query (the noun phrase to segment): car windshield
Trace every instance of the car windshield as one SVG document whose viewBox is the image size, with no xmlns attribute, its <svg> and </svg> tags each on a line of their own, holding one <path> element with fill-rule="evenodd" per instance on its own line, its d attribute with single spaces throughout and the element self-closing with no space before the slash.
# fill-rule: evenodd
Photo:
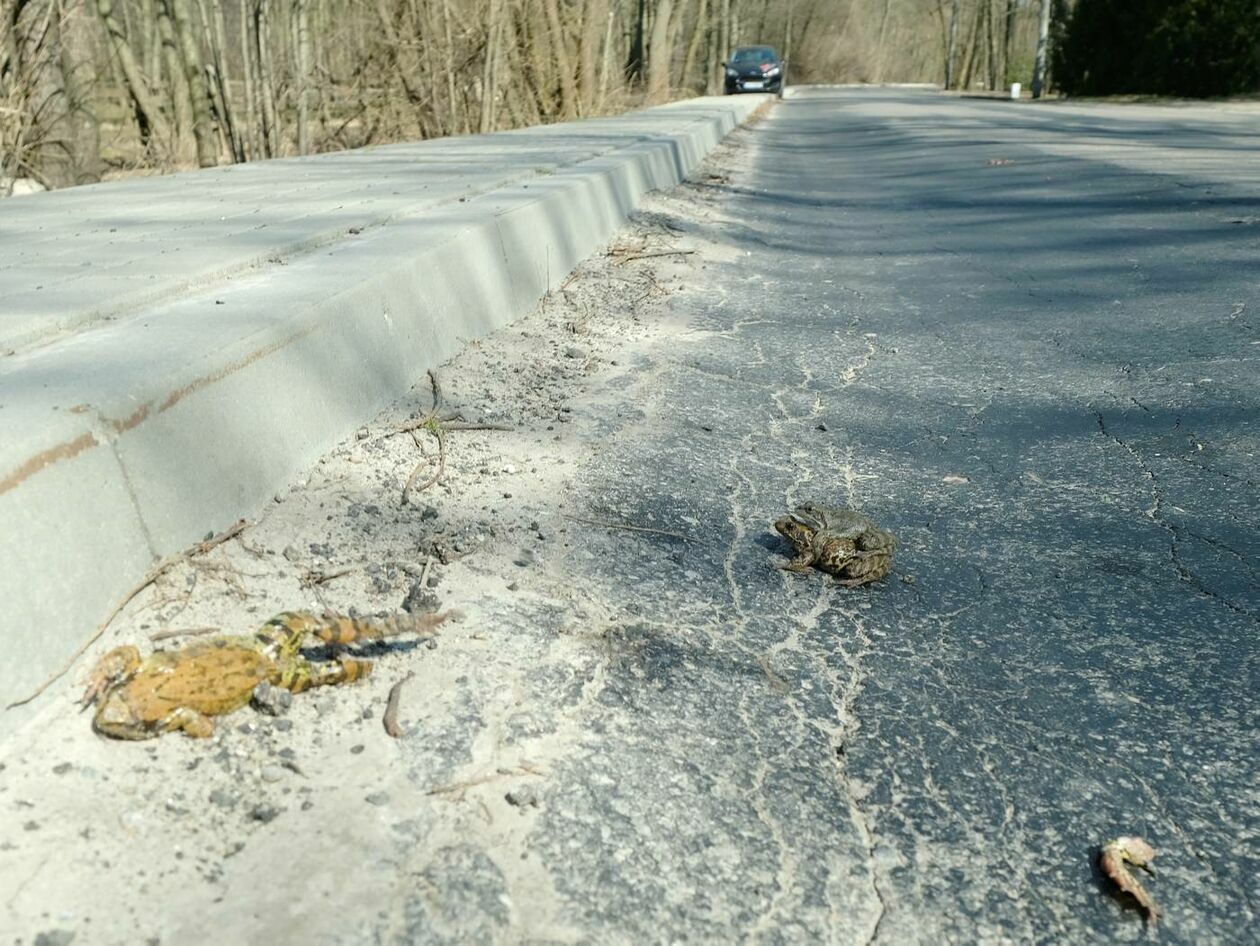
<svg viewBox="0 0 1260 946">
<path fill-rule="evenodd" d="M 752 48 L 745 48 L 736 50 L 732 58 L 732 64 L 741 66 L 756 65 L 767 63 L 774 63 L 778 60 L 774 50 L 768 47 L 756 47 Z"/>
</svg>

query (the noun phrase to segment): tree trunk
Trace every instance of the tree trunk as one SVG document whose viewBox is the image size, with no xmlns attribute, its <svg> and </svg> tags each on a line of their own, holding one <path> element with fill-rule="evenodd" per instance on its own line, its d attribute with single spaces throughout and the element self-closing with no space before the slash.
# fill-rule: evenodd
<svg viewBox="0 0 1260 946">
<path fill-rule="evenodd" d="M 578 85 L 578 108 L 581 115 L 591 115 L 598 96 L 598 83 L 597 64 L 599 59 L 601 40 L 609 17 L 608 0 L 589 0 L 582 7 L 583 20 L 579 48 Z"/>
<path fill-rule="evenodd" d="M 658 0 L 649 43 L 648 56 L 647 104 L 661 104 L 669 99 L 670 61 L 672 57 L 672 50 L 670 41 L 670 21 L 673 10 L 673 0 Z"/>
<path fill-rule="evenodd" d="M 883 81 L 885 66 L 887 29 L 891 5 L 891 0 L 883 0 L 877 43 L 876 66 L 874 74 L 874 81 L 878 83 Z"/>
<path fill-rule="evenodd" d="M 142 140 L 149 144 L 153 139 L 164 140 L 168 135 L 168 130 L 157 99 L 149 90 L 134 53 L 128 43 L 121 24 L 115 15 L 114 0 L 96 0 L 97 12 L 105 28 L 112 52 L 121 69 L 140 129 Z"/>
<path fill-rule="evenodd" d="M 602 114 L 607 101 L 609 85 L 611 80 L 615 15 L 610 9 L 607 15 L 607 23 L 604 43 L 598 99 L 596 105 L 596 112 Z"/>
<path fill-rule="evenodd" d="M 172 155 L 178 163 L 185 163 L 195 158 L 195 143 L 191 138 L 193 115 L 186 74 L 183 70 L 173 24 L 165 0 L 158 3 L 158 29 L 160 33 L 162 60 L 166 76 L 173 117 L 171 144 Z"/>
<path fill-rule="evenodd" d="M 270 49 L 269 10 L 269 0 L 256 0 L 255 13 L 255 32 L 257 63 L 259 110 L 262 119 L 264 148 L 267 158 L 280 156 L 280 142 L 274 78 L 274 70 Z"/>
<path fill-rule="evenodd" d="M 1002 56 L 1003 70 L 1003 85 L 1005 86 L 1010 80 L 1011 51 L 1014 45 L 1017 20 L 1018 0 L 1006 0 L 1005 25 Z"/>
<path fill-rule="evenodd" d="M 1037 100 L 1043 96 L 1045 88 L 1051 7 L 1052 0 L 1040 0 L 1039 29 L 1031 88 L 1032 97 Z"/>
<path fill-rule="evenodd" d="M 946 48 L 945 79 L 945 89 L 953 89 L 956 81 L 955 60 L 957 41 L 957 36 L 960 14 L 960 0 L 952 0 Z"/>
<path fill-rule="evenodd" d="M 447 134 L 455 134 L 461 131 L 468 132 L 466 114 L 457 124 L 457 98 L 455 85 L 454 52 L 451 22 L 450 0 L 442 0 L 443 10 L 443 22 L 445 45 L 445 59 L 444 70 L 446 74 L 448 103 L 449 125 L 447 129 Z"/>
<path fill-rule="evenodd" d="M 297 93 L 298 99 L 297 122 L 298 154 L 305 155 L 310 153 L 309 118 L 308 108 L 311 54 L 311 42 L 309 26 L 307 0 L 295 0 L 294 17 L 296 33 L 297 64 Z"/>
<path fill-rule="evenodd" d="M 495 129 L 495 101 L 497 94 L 497 50 L 499 39 L 499 0 L 490 0 L 482 71 L 482 92 L 479 131 L 485 134 Z"/>
<path fill-rule="evenodd" d="M 424 103 L 425 97 L 415 81 L 413 56 L 408 55 L 407 60 L 403 59 L 402 41 L 385 0 L 376 0 L 377 15 L 384 32 L 390 58 L 394 68 L 394 75 L 400 81 L 409 102 L 418 108 Z"/>
<path fill-rule="evenodd" d="M 647 26 L 647 13 L 646 0 L 634 0 L 636 12 L 627 63 L 626 74 L 628 80 L 632 83 L 638 83 L 643 81 L 645 70 L 645 34 Z"/>
<path fill-rule="evenodd" d="M 241 162 L 246 160 L 239 122 L 231 92 L 231 85 L 226 63 L 226 26 L 221 0 L 208 0 L 210 9 L 204 10 L 213 61 L 213 78 L 226 138 L 234 161 Z M 243 33 L 247 25 L 243 20 L 241 26 Z"/>
<path fill-rule="evenodd" d="M 60 76 L 64 99 L 61 122 L 66 158 L 66 184 L 82 184 L 100 181 L 102 170 L 99 121 L 92 101 L 96 82 L 96 65 L 93 60 L 93 39 L 84 0 L 58 0 L 58 10 L 53 19 L 55 43 L 59 53 Z"/>
<path fill-rule="evenodd" d="M 959 74 L 958 87 L 964 90 L 970 88 L 972 84 L 979 47 L 979 39 L 985 7 L 984 3 L 977 4 L 966 44 L 963 51 L 963 64 Z"/>
<path fill-rule="evenodd" d="M 60 138 L 59 117 L 65 112 L 62 89 L 53 64 L 59 10 L 54 0 L 17 4 L 9 18 L 13 32 L 12 73 L 20 117 L 11 155 L 0 155 L 13 176 L 33 177 L 46 187 L 58 187 L 69 183 L 66 153 Z"/>
<path fill-rule="evenodd" d="M 707 31 L 708 7 L 708 0 L 700 0 L 695 22 L 688 45 L 682 68 L 679 85 L 687 88 L 691 87 L 691 81 L 699 51 L 700 44 Z M 703 81 L 700 85 L 702 91 L 704 87 Z"/>
<path fill-rule="evenodd" d="M 255 59 L 253 51 L 257 45 L 251 41 L 254 36 L 254 21 L 249 12 L 248 5 L 249 0 L 239 0 L 238 10 L 240 29 L 240 51 L 242 66 L 244 111 L 245 111 L 244 125 L 240 133 L 242 149 L 244 155 L 243 160 L 250 160 L 259 153 L 258 120 L 256 105 Z"/>
<path fill-rule="evenodd" d="M 988 81 L 990 89 L 999 90 L 1004 87 L 1004 61 L 1002 57 L 1002 52 L 1000 36 L 1000 24 L 997 11 L 993 9 L 992 4 L 1001 0 L 986 0 L 990 5 L 987 14 L 987 33 Z"/>
<path fill-rule="evenodd" d="M 564 29 L 560 17 L 557 0 L 543 0 L 543 5 L 549 31 L 556 70 L 559 74 L 561 98 L 560 111 L 562 118 L 569 119 L 576 117 L 578 110 L 578 95 L 574 75 L 573 66 Z"/>
<path fill-rule="evenodd" d="M 173 35 L 178 53 L 178 61 L 186 81 L 198 166 L 211 167 L 218 163 L 218 150 L 211 113 L 211 102 L 198 38 L 195 32 L 188 0 L 162 0 L 163 6 L 173 28 Z"/>
<path fill-rule="evenodd" d="M 732 50 L 731 0 L 722 0 L 718 32 L 719 60 L 725 63 Z"/>
</svg>

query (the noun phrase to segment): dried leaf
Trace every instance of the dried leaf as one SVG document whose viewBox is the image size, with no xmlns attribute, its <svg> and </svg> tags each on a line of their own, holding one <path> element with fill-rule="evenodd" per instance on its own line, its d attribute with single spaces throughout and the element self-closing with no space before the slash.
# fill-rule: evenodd
<svg viewBox="0 0 1260 946">
<path fill-rule="evenodd" d="M 1140 837 L 1121 836 L 1102 845 L 1099 862 L 1102 870 L 1122 891 L 1131 895 L 1145 911 L 1151 924 L 1156 923 L 1161 912 L 1149 894 L 1126 865 L 1130 864 L 1151 872 L 1149 862 L 1157 855 L 1152 846 Z"/>
</svg>

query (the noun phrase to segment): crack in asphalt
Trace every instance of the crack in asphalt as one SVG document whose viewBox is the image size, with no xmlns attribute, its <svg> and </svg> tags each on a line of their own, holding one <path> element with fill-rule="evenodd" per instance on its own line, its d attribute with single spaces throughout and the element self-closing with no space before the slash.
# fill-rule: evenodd
<svg viewBox="0 0 1260 946">
<path fill-rule="evenodd" d="M 1131 456 L 1151 485 L 1153 504 L 1143 512 L 1148 519 L 1166 532 L 1169 537 L 1169 561 L 1180 580 L 1192 586 L 1199 594 L 1217 601 L 1231 611 L 1260 624 L 1260 615 L 1208 587 L 1196 573 L 1183 562 L 1180 549 L 1182 528 L 1166 519 L 1163 514 L 1164 496 L 1158 477 L 1142 455 L 1129 443 L 1108 430 L 1103 414 L 1098 408 L 1090 408 L 1101 434 L 1124 450 Z"/>
</svg>

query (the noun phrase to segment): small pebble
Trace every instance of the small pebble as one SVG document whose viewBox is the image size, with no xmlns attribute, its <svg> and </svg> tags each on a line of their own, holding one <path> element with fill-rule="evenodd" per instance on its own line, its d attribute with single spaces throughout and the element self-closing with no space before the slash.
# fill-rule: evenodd
<svg viewBox="0 0 1260 946">
<path fill-rule="evenodd" d="M 274 806 L 265 804 L 261 804 L 254 807 L 249 813 L 249 819 L 263 823 L 268 823 L 273 820 L 280 814 L 280 810 Z"/>
<path fill-rule="evenodd" d="M 272 764 L 268 764 L 263 766 L 260 773 L 263 781 L 268 782 L 276 782 L 281 780 L 284 776 L 284 769 L 280 766 Z"/>
<path fill-rule="evenodd" d="M 282 718 L 274 720 L 273 727 L 274 729 L 281 732 L 289 732 L 293 727 L 293 722 L 289 719 Z"/>
<path fill-rule="evenodd" d="M 284 548 L 282 554 L 284 558 L 291 562 L 295 562 L 299 560 L 301 556 L 300 552 L 294 545 L 289 545 Z"/>
<path fill-rule="evenodd" d="M 40 932 L 36 935 L 33 942 L 33 946 L 70 946 L 76 935 L 74 931 L 62 929 L 54 929 Z"/>
<path fill-rule="evenodd" d="M 565 357 L 572 359 L 583 359 L 587 357 L 587 353 L 586 350 L 578 346 L 568 346 L 565 350 Z"/>
<path fill-rule="evenodd" d="M 272 686 L 269 682 L 263 681 L 254 688 L 251 700 L 253 707 L 260 712 L 275 717 L 282 716 L 288 712 L 292 704 L 292 693 L 288 690 L 281 687 Z"/>
<path fill-rule="evenodd" d="M 513 581 L 506 586 L 507 590 L 512 591 L 517 591 L 519 588 L 519 582 Z"/>
<path fill-rule="evenodd" d="M 350 752 L 355 755 L 360 754 L 364 751 L 365 747 L 363 744 L 358 744 L 351 747 Z"/>
<path fill-rule="evenodd" d="M 417 614 L 432 613 L 438 611 L 440 606 L 440 601 L 437 595 L 429 588 L 425 587 L 417 580 L 410 589 L 401 606 L 403 610 L 411 614 Z"/>
<path fill-rule="evenodd" d="M 387 804 L 389 801 L 389 795 L 384 792 L 377 792 L 365 796 L 365 801 L 376 806 L 381 806 Z"/>
<path fill-rule="evenodd" d="M 59 775 L 63 775 L 70 771 L 72 767 L 72 764 L 68 762 L 63 762 L 53 767 L 53 773 Z"/>
<path fill-rule="evenodd" d="M 367 439 L 370 434 L 370 430 L 366 427 L 362 427 L 356 431 L 356 439 L 361 440 Z"/>
<path fill-rule="evenodd" d="M 511 805 L 518 808 L 535 807 L 539 807 L 539 800 L 534 790 L 531 787 L 523 786 L 506 793 L 505 800 Z"/>
</svg>

